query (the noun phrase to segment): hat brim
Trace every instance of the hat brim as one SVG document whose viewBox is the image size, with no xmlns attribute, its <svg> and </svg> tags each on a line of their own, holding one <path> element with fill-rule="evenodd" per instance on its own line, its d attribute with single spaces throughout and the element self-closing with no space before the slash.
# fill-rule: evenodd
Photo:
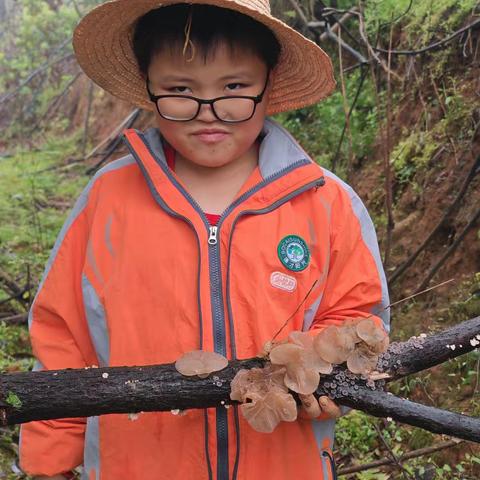
<svg viewBox="0 0 480 480">
<path fill-rule="evenodd" d="M 97 7 L 84 17 L 75 30 L 73 38 L 73 45 L 78 62 L 88 76 L 102 88 L 117 97 L 146 110 L 154 110 L 154 106 L 148 97 L 144 81 L 140 73 L 132 47 L 132 41 L 134 25 L 138 19 L 152 9 L 184 2 L 179 1 L 145 0 L 141 1 L 123 0 L 113 0 Z M 270 115 L 314 104 L 331 94 L 335 87 L 332 63 L 328 55 L 317 45 L 281 21 L 268 14 L 232 0 L 189 0 L 188 4 L 206 4 L 234 10 L 249 16 L 271 29 L 281 45 L 281 52 L 278 64 L 273 73 L 273 84 L 270 92 L 267 113 Z"/>
</svg>

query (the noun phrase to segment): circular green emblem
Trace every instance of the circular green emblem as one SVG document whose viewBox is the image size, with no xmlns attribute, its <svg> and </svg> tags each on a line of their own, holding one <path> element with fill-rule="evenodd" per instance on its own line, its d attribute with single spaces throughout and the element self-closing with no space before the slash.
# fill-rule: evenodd
<svg viewBox="0 0 480 480">
<path fill-rule="evenodd" d="M 296 235 L 288 235 L 279 242 L 277 250 L 279 259 L 286 268 L 292 271 L 301 271 L 305 269 L 309 263 L 310 259 L 310 251 L 305 241 L 300 237 Z"/>
</svg>

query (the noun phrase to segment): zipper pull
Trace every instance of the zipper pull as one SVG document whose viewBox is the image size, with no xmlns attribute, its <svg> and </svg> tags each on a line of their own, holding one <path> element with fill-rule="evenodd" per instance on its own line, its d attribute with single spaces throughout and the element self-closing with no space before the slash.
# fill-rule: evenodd
<svg viewBox="0 0 480 480">
<path fill-rule="evenodd" d="M 216 245 L 217 243 L 217 230 L 218 230 L 217 226 L 210 226 L 209 229 L 209 234 L 208 243 L 211 245 Z"/>
</svg>

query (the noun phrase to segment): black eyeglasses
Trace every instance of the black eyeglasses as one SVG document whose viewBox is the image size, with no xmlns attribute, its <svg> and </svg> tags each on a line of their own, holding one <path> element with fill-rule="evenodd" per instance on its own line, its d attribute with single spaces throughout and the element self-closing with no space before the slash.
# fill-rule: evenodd
<svg viewBox="0 0 480 480">
<path fill-rule="evenodd" d="M 258 96 L 223 96 L 208 100 L 198 98 L 184 95 L 153 95 L 149 87 L 149 80 L 147 76 L 146 84 L 147 90 L 151 101 L 155 103 L 158 112 L 161 117 L 167 120 L 182 122 L 191 121 L 197 117 L 203 104 L 210 105 L 214 116 L 220 121 L 228 123 L 237 123 L 246 121 L 252 118 L 255 112 L 257 106 L 262 100 L 266 90 L 269 78 L 269 74 L 267 74 L 266 82 L 262 91 Z"/>
</svg>

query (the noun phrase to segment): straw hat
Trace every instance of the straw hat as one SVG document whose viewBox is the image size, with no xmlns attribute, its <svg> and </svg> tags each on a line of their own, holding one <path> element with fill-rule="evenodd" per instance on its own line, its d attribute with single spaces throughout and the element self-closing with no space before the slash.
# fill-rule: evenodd
<svg viewBox="0 0 480 480">
<path fill-rule="evenodd" d="M 177 3 L 206 4 L 234 10 L 251 17 L 269 28 L 275 35 L 281 46 L 281 52 L 278 64 L 275 68 L 267 113 L 271 114 L 304 107 L 318 102 L 330 94 L 335 87 L 332 64 L 328 55 L 314 43 L 271 15 L 269 0 L 190 0 L 186 1 L 178 0 L 111 0 L 95 8 L 83 18 L 75 30 L 73 41 L 74 48 L 78 62 L 89 77 L 103 89 L 120 98 L 144 109 L 154 110 L 154 104 L 149 100 L 144 81 L 140 73 L 132 47 L 133 32 L 136 20 L 152 9 Z"/>
</svg>

